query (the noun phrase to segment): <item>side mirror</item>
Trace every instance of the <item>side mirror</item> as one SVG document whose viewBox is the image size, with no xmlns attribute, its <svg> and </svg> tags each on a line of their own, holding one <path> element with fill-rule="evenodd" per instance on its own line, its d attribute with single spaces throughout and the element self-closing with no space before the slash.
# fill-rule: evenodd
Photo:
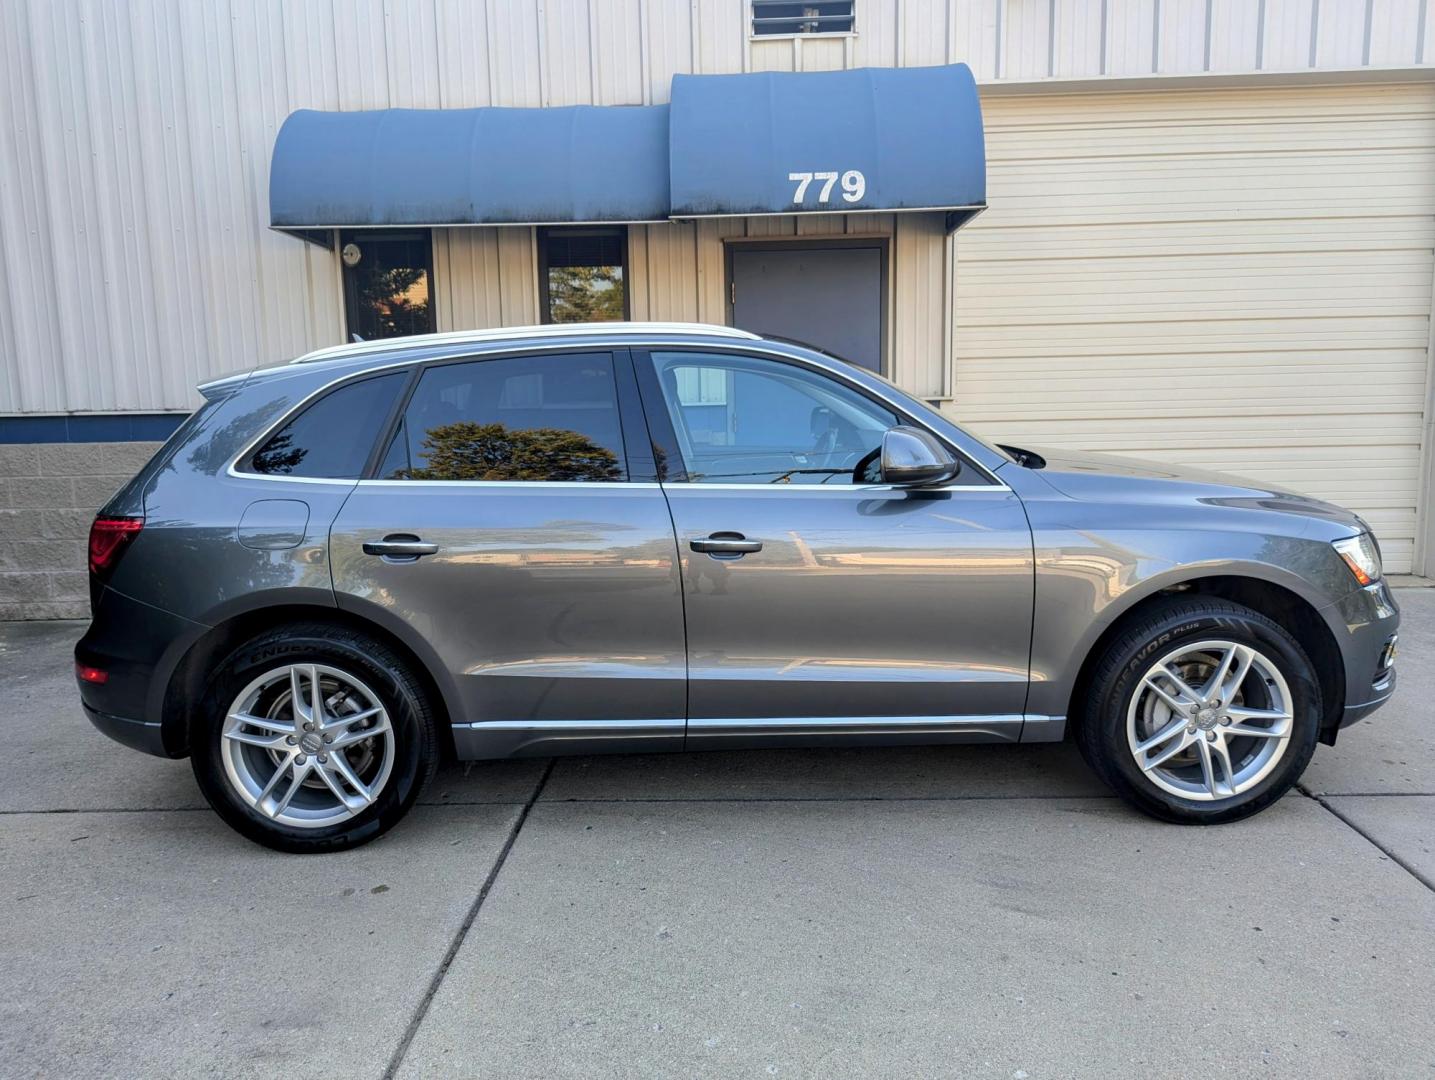
<svg viewBox="0 0 1435 1080">
<path fill-rule="evenodd" d="M 960 472 L 961 464 L 931 433 L 909 426 L 899 426 L 885 431 L 881 446 L 881 470 L 883 483 L 908 486 L 941 483 L 954 477 Z"/>
</svg>

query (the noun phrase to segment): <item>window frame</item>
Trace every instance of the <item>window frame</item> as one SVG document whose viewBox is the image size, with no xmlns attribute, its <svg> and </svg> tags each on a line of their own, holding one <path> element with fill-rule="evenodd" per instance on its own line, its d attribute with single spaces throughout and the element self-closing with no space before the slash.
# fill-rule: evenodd
<svg viewBox="0 0 1435 1080">
<path fill-rule="evenodd" d="M 355 289 L 353 284 L 352 269 L 344 265 L 341 255 L 342 249 L 348 239 L 358 238 L 357 242 L 361 242 L 365 236 L 376 236 L 382 239 L 386 233 L 397 234 L 408 232 L 420 232 L 427 236 L 427 264 L 425 268 L 429 286 L 429 333 L 435 333 L 438 329 L 437 289 L 433 234 L 433 228 L 375 228 L 353 227 L 333 230 L 334 240 L 333 248 L 339 271 L 344 341 L 351 341 L 356 331 L 351 325 L 350 308 Z M 382 338 L 364 338 L 363 341 L 401 340 L 401 337 Z"/>
<path fill-rule="evenodd" d="M 635 345 L 631 351 L 643 402 L 644 412 L 654 445 L 662 451 L 668 461 L 681 463 L 681 469 L 669 468 L 663 482 L 689 484 L 693 490 L 754 489 L 770 488 L 769 484 L 739 483 L 706 484 L 690 480 L 687 461 L 671 419 L 666 396 L 658 376 L 653 352 L 703 354 L 790 365 L 813 375 L 830 379 L 896 416 L 900 424 L 912 426 L 929 433 L 961 462 L 962 470 L 954 480 L 942 485 L 942 489 L 970 489 L 1002 488 L 1006 486 L 957 445 L 904 409 L 900 403 L 878 395 L 856 381 L 845 378 L 841 373 L 799 357 L 733 346 L 694 344 Z M 781 490 L 790 492 L 817 491 L 829 493 L 837 491 L 910 490 L 904 486 L 878 482 L 873 484 L 825 485 L 784 485 Z"/>
<path fill-rule="evenodd" d="M 353 484 L 367 477 L 375 466 L 375 454 L 379 447 L 387 447 L 387 442 L 380 436 L 391 430 L 396 416 L 401 416 L 402 403 L 407 401 L 414 382 L 413 371 L 404 372 L 399 366 L 388 366 L 363 371 L 328 384 L 308 395 L 288 410 L 278 421 L 267 428 L 235 457 L 228 470 L 231 475 L 253 479 L 310 483 Z M 332 395 L 362 382 L 389 377 L 396 374 L 405 376 L 376 431 L 380 433 L 368 450 L 358 477 L 312 477 L 259 471 L 254 465 L 254 458 L 278 435 Z"/>
<path fill-rule="evenodd" d="M 573 345 L 555 349 L 517 348 L 500 352 L 446 356 L 411 362 L 412 366 L 408 383 L 399 397 L 398 406 L 390 415 L 375 444 L 360 483 L 412 486 L 425 484 L 503 486 L 580 484 L 585 487 L 619 484 L 630 485 L 657 482 L 657 472 L 633 370 L 633 363 L 627 346 L 598 344 L 590 346 Z M 568 356 L 590 356 L 602 353 L 610 357 L 614 372 L 616 404 L 626 478 L 618 480 L 595 481 L 435 480 L 390 479 L 377 475 L 389 446 L 403 421 L 424 373 L 431 369 L 461 364 L 530 358 L 560 358 Z"/>
<path fill-rule="evenodd" d="M 551 236 L 565 232 L 605 233 L 618 235 L 622 254 L 623 306 L 623 321 L 631 321 L 631 294 L 629 272 L 630 264 L 630 233 L 626 224 L 611 225 L 587 225 L 539 226 L 535 235 L 540 323 L 544 325 L 573 325 L 555 323 L 552 317 L 549 277 L 550 264 L 548 252 L 548 241 Z"/>
<path fill-rule="evenodd" d="M 942 488 L 1012 490 L 990 467 L 980 463 L 953 440 L 908 411 L 898 399 L 871 389 L 818 361 L 734 341 L 721 344 L 689 341 L 675 336 L 671 340 L 612 343 L 545 345 L 535 343 L 483 352 L 394 358 L 370 368 L 341 375 L 312 389 L 234 453 L 220 472 L 233 479 L 294 484 L 467 484 L 516 486 L 522 481 L 383 481 L 373 476 L 422 371 L 433 365 L 520 356 L 610 352 L 614 357 L 619 393 L 620 420 L 629 467 L 628 484 L 687 483 L 686 464 L 667 416 L 666 405 L 650 354 L 652 350 L 733 355 L 792 364 L 839 381 L 897 415 L 904 422 L 929 433 L 964 463 L 960 477 Z M 308 406 L 353 381 L 404 370 L 409 378 L 376 442 L 363 476 L 357 481 L 244 472 L 241 464 Z M 893 485 L 850 485 L 842 487 L 803 485 L 783 487 L 787 491 L 845 491 L 910 490 Z M 660 476 L 653 450 L 663 453 L 665 464 Z M 747 490 L 762 485 L 736 485 Z M 718 486 L 694 484 L 693 489 Z M 607 482 L 584 482 L 587 487 Z"/>
</svg>

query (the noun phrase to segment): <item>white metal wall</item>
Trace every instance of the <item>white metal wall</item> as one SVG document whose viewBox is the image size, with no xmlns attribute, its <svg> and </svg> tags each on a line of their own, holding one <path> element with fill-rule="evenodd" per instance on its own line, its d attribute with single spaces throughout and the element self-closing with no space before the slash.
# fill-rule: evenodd
<svg viewBox="0 0 1435 1080">
<path fill-rule="evenodd" d="M 979 430 L 1017 442 L 1106 450 L 1207 467 L 1278 483 L 1358 509 L 1381 536 L 1390 569 L 1410 569 L 1417 530 L 1435 243 L 1435 85 L 1411 85 L 993 98 L 985 102 L 992 208 L 958 236 L 955 411 Z"/>
<path fill-rule="evenodd" d="M 970 62 L 981 81 L 1429 64 L 1435 57 L 1434 0 L 969 0 L 857 0 L 858 33 L 830 40 L 748 40 L 744 0 L 142 0 L 6 0 L 0 4 L 0 297 L 0 413 L 185 408 L 197 380 L 341 339 L 342 327 L 334 255 L 266 229 L 268 160 L 278 125 L 292 109 L 645 103 L 665 100 L 673 73 Z M 920 392 L 938 394 L 951 374 L 943 360 L 951 337 L 949 256 L 931 245 L 930 225 L 902 220 L 895 243 L 893 349 L 898 374 Z M 439 313 L 446 326 L 534 317 L 531 242 L 523 230 L 494 230 L 440 241 Z M 714 261 L 681 226 L 659 226 L 640 234 L 648 272 L 642 295 L 650 314 L 715 313 Z M 794 222 L 781 220 L 750 228 L 796 231 Z M 461 268 L 485 269 L 465 284 Z M 803 228 L 853 227 L 803 222 Z"/>
</svg>

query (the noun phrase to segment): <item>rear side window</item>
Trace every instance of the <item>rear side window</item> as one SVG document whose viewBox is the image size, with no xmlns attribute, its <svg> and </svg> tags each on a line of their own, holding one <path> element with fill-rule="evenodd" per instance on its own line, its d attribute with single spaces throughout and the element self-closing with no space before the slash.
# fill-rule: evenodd
<svg viewBox="0 0 1435 1080">
<path fill-rule="evenodd" d="M 388 479 L 432 481 L 621 481 L 627 479 L 613 359 L 608 352 L 503 358 L 432 367 L 423 373 L 378 473 Z"/>
<path fill-rule="evenodd" d="M 262 474 L 331 479 L 359 479 L 379 433 L 407 377 L 406 373 L 394 373 L 343 385 L 306 408 L 265 443 L 251 458 L 252 470 Z"/>
</svg>

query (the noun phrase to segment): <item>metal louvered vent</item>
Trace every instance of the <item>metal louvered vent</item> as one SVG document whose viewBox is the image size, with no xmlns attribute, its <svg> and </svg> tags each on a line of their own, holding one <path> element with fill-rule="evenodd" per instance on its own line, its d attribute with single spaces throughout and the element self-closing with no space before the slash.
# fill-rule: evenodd
<svg viewBox="0 0 1435 1080">
<path fill-rule="evenodd" d="M 805 3 L 786 0 L 752 0 L 752 31 L 754 36 L 781 36 L 850 33 L 855 29 L 854 0 L 820 0 Z"/>
</svg>

